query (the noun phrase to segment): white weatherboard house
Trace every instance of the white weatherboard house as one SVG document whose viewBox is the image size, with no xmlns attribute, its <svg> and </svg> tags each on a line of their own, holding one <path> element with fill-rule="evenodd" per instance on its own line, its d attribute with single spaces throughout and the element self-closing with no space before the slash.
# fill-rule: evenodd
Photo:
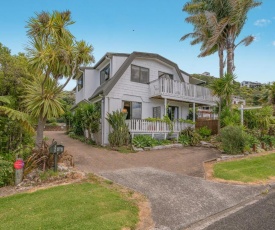
<svg viewBox="0 0 275 230">
<path fill-rule="evenodd" d="M 158 121 L 149 121 L 144 119 L 149 118 L 162 118 L 167 114 L 173 121 L 173 133 L 176 135 L 183 129 L 191 125 L 177 120 L 180 119 L 186 119 L 189 112 L 190 105 L 194 110 L 196 105 L 207 105 L 212 106 L 216 105 L 217 98 L 212 95 L 210 90 L 199 85 L 203 82 L 190 76 L 190 75 L 183 71 L 173 62 L 157 54 L 136 52 L 130 54 L 118 53 L 108 53 L 103 57 L 92 67 L 84 67 L 80 69 L 82 73 L 74 77 L 77 79 L 75 108 L 81 103 L 101 103 L 101 131 L 96 135 L 99 143 L 103 145 L 108 144 L 108 135 L 110 131 L 110 127 L 106 119 L 107 113 L 118 110 L 127 113 L 127 122 L 132 136 L 139 134 L 150 134 L 158 138 L 166 137 L 170 132 L 169 127 L 166 123 Z"/>
</svg>

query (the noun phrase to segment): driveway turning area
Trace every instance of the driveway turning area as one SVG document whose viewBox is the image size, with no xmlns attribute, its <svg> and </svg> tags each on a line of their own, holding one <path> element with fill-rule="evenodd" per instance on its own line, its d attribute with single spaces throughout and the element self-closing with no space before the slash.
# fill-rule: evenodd
<svg viewBox="0 0 275 230">
<path fill-rule="evenodd" d="M 153 218 L 158 229 L 168 230 L 183 229 L 191 224 L 215 214 L 257 195 L 263 190 L 262 186 L 229 185 L 225 184 L 207 181 L 203 180 L 204 172 L 202 162 L 214 158 L 219 154 L 217 150 L 213 149 L 194 147 L 188 147 L 181 149 L 171 149 L 141 152 L 128 154 L 124 154 L 114 151 L 110 151 L 103 148 L 96 148 L 72 139 L 61 132 L 44 132 L 48 137 L 64 144 L 66 149 L 74 156 L 76 167 L 85 172 L 95 173 L 103 176 L 108 179 L 142 193 L 146 195 L 151 203 Z"/>
<path fill-rule="evenodd" d="M 237 204 L 250 197 L 257 195 L 263 189 L 260 187 L 251 187 L 236 185 L 230 185 L 206 181 L 202 178 L 198 178 L 171 173 L 151 168 L 132 168 L 134 169 L 119 170 L 109 173 L 102 173 L 103 176 L 115 182 L 138 191 L 146 195 L 151 201 L 153 218 L 159 228 L 169 227 L 171 229 L 183 229 L 192 223 L 196 222 L 209 216 L 224 210 Z"/>
</svg>

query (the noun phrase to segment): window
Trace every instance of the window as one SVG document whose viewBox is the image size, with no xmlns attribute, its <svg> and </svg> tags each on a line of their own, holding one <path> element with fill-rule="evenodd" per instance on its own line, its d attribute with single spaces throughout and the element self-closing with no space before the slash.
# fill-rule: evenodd
<svg viewBox="0 0 275 230">
<path fill-rule="evenodd" d="M 80 91 L 83 87 L 83 74 L 82 74 L 77 81 L 77 90 Z"/>
<path fill-rule="evenodd" d="M 131 81 L 141 83 L 145 83 L 145 84 L 149 83 L 149 69 L 147 68 L 137 66 L 133 65 L 131 67 Z"/>
<path fill-rule="evenodd" d="M 153 118 L 161 118 L 161 107 L 159 106 L 157 107 L 153 107 Z"/>
<path fill-rule="evenodd" d="M 136 102 L 124 101 L 123 104 L 123 112 L 127 113 L 126 119 L 141 119 L 142 117 L 142 103 L 138 102 Z"/>
<path fill-rule="evenodd" d="M 167 112 L 168 116 L 170 119 L 170 120 L 174 121 L 172 120 L 177 120 L 179 117 L 179 107 L 175 106 L 169 106 Z"/>
<path fill-rule="evenodd" d="M 109 79 L 110 75 L 110 64 L 108 64 L 105 68 L 100 71 L 100 84 L 102 84 Z"/>
<path fill-rule="evenodd" d="M 167 78 L 171 78 L 169 79 L 173 80 L 173 75 L 171 74 L 166 73 L 159 71 L 158 73 L 158 77 L 161 78 L 162 77 Z"/>
</svg>

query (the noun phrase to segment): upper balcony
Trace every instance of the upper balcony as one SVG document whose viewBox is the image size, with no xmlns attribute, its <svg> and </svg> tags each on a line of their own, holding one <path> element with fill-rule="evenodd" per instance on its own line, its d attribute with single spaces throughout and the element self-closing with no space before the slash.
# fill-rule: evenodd
<svg viewBox="0 0 275 230">
<path fill-rule="evenodd" d="M 211 90 L 205 87 L 200 86 L 174 80 L 173 80 L 166 78 L 160 78 L 158 79 L 153 81 L 149 83 L 150 89 L 150 97 L 155 98 L 165 98 L 173 100 L 177 100 L 186 102 L 190 102 L 194 103 L 203 104 L 214 106 L 217 104 L 218 98 L 211 93 Z"/>
</svg>

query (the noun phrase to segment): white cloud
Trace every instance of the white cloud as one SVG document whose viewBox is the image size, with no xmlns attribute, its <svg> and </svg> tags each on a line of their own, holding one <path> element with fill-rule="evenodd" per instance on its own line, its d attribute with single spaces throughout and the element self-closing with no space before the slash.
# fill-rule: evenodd
<svg viewBox="0 0 275 230">
<path fill-rule="evenodd" d="M 272 42 L 273 46 L 275 46 L 275 41 Z"/>
<path fill-rule="evenodd" d="M 261 40 L 261 34 L 259 33 L 251 35 L 254 37 L 254 41 L 257 42 Z"/>
<path fill-rule="evenodd" d="M 265 19 L 261 19 L 257 20 L 254 24 L 256 26 L 257 26 L 261 27 L 266 26 L 271 23 L 271 20 Z"/>
</svg>

